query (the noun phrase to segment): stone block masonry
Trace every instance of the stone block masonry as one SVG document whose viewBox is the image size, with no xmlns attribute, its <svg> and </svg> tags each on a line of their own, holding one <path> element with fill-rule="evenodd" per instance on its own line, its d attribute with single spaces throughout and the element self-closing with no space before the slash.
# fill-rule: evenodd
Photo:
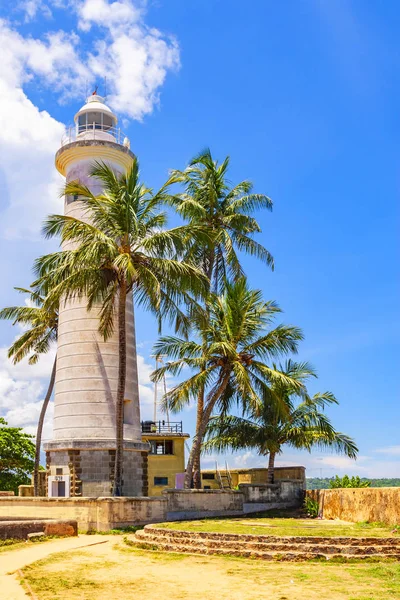
<svg viewBox="0 0 400 600">
<path fill-rule="evenodd" d="M 48 477 L 47 486 L 47 496 L 52 497 L 61 496 L 57 487 L 60 481 L 64 482 L 64 495 L 72 497 L 103 497 L 112 495 L 115 461 L 115 443 L 111 440 L 105 442 L 84 440 L 69 442 L 69 447 L 65 448 L 65 443 L 61 441 L 54 441 L 46 444 L 46 461 Z M 123 492 L 125 496 L 145 496 L 148 492 L 147 469 L 147 444 L 140 442 L 130 442 L 124 441 Z"/>
<path fill-rule="evenodd" d="M 243 502 L 244 498 L 242 493 L 230 490 L 164 490 L 163 495 L 167 501 L 167 511 L 166 520 L 170 521 L 190 519 L 195 519 L 218 516 L 239 516 L 243 514 Z"/>
<path fill-rule="evenodd" d="M 280 480 L 273 484 L 239 484 L 239 489 L 244 497 L 244 512 L 248 513 L 266 510 L 292 508 L 297 508 L 302 505 L 304 498 L 304 485 L 303 480 Z"/>
</svg>

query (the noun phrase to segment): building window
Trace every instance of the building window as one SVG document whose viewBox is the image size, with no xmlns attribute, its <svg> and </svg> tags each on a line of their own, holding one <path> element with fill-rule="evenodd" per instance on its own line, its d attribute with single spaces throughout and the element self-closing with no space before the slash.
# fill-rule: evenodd
<svg viewBox="0 0 400 600">
<path fill-rule="evenodd" d="M 150 440 L 150 454 L 155 455 L 173 455 L 173 440 Z"/>
<path fill-rule="evenodd" d="M 157 486 L 167 486 L 168 484 L 168 477 L 154 477 L 154 485 Z"/>
<path fill-rule="evenodd" d="M 215 480 L 215 474 L 213 473 L 203 473 L 202 475 L 202 479 L 205 480 Z"/>
<path fill-rule="evenodd" d="M 62 475 L 63 475 L 63 469 L 62 467 L 60 468 L 57 467 L 56 470 L 56 474 L 57 476 Z"/>
</svg>

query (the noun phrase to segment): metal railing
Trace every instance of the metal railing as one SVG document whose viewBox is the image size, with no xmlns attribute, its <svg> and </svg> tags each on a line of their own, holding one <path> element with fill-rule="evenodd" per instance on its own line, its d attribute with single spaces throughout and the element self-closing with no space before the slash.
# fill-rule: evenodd
<svg viewBox="0 0 400 600">
<path fill-rule="evenodd" d="M 183 433 L 182 422 L 169 422 L 162 420 L 157 421 L 141 421 L 141 429 L 142 433 L 160 433 L 164 434 L 171 433 Z"/>
<path fill-rule="evenodd" d="M 81 140 L 87 139 L 96 140 L 94 139 L 115 141 L 118 145 L 130 146 L 129 140 L 120 128 L 110 127 L 96 123 L 78 126 L 74 125 L 68 126 L 61 140 L 61 146 Z"/>
</svg>

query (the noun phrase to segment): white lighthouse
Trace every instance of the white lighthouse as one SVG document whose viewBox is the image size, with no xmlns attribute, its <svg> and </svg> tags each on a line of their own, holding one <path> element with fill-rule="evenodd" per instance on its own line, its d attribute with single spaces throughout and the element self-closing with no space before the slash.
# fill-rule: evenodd
<svg viewBox="0 0 400 600">
<path fill-rule="evenodd" d="M 117 331 L 105 342 L 98 332 L 98 318 L 96 310 L 87 311 L 86 303 L 84 299 L 60 304 L 54 410 L 53 440 L 46 444 L 48 496 L 107 496 L 111 494 L 114 474 L 116 426 L 115 412 L 118 378 L 118 335 Z M 56 167 L 68 182 L 78 180 L 96 194 L 102 192 L 101 182 L 88 175 L 94 160 L 107 162 L 115 171 L 123 172 L 131 167 L 134 157 L 129 148 L 129 141 L 117 128 L 117 117 L 95 92 L 75 116 L 75 126 L 69 130 L 55 158 Z M 125 393 L 123 491 L 124 496 L 147 495 L 147 444 L 142 443 L 141 436 L 133 304 L 131 295 L 127 301 L 127 376 Z M 81 202 L 75 197 L 65 197 L 64 214 L 84 220 L 88 219 Z"/>
</svg>

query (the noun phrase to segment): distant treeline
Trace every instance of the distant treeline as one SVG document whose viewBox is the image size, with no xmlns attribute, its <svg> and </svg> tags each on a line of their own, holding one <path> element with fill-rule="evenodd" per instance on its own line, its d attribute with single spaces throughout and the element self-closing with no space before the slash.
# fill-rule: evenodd
<svg viewBox="0 0 400 600">
<path fill-rule="evenodd" d="M 361 481 L 371 481 L 371 487 L 400 487 L 400 478 L 383 478 L 379 479 L 361 478 Z M 306 479 L 307 489 L 329 489 L 329 482 L 335 478 L 319 478 L 315 477 Z"/>
</svg>

